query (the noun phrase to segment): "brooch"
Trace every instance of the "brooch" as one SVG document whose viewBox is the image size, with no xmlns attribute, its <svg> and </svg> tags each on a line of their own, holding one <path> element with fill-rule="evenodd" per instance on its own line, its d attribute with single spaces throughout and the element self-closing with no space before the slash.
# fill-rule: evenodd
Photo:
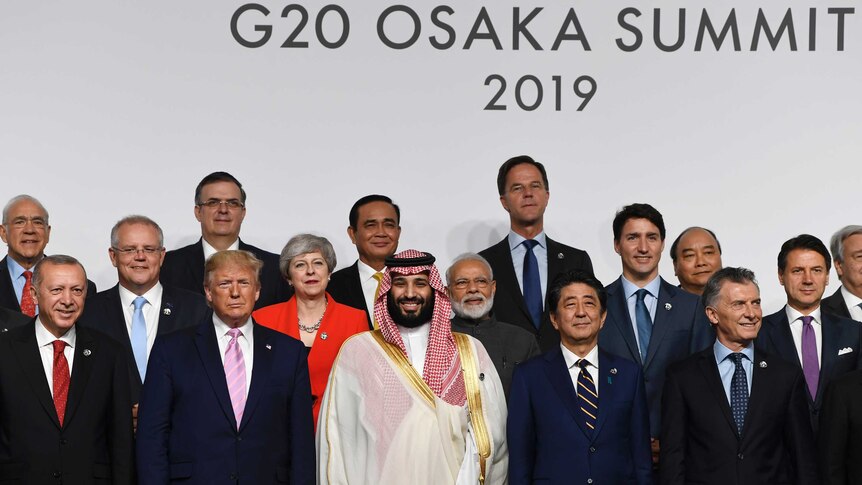
<svg viewBox="0 0 862 485">
<path fill-rule="evenodd" d="M 270 344 L 266 344 L 265 347 L 267 350 L 271 350 L 271 348 L 272 348 Z"/>
<path fill-rule="evenodd" d="M 484 373 L 480 373 L 479 376 L 479 380 L 482 381 L 483 381 L 485 376 Z"/>
<path fill-rule="evenodd" d="M 562 253 L 558 253 L 557 258 L 560 259 L 564 259 L 564 254 Z"/>
<path fill-rule="evenodd" d="M 326 332 L 322 332 L 320 337 L 322 341 L 323 340 L 325 340 L 329 337 L 328 336 Z"/>
<path fill-rule="evenodd" d="M 671 310 L 672 308 L 672 304 L 668 303 L 666 303 L 665 306 L 664 306 L 666 310 Z"/>
<path fill-rule="evenodd" d="M 616 373 L 618 372 L 616 368 L 611 368 L 609 372 L 614 375 L 618 374 Z"/>
<path fill-rule="evenodd" d="M 170 308 L 164 308 L 163 313 L 164 315 L 168 316 L 172 315 L 170 314 L 172 313 Z"/>
<path fill-rule="evenodd" d="M 767 368 L 767 364 L 766 361 L 762 361 L 759 363 L 759 367 L 762 368 Z"/>
<path fill-rule="evenodd" d="M 90 349 L 84 349 L 83 354 L 83 356 L 87 357 L 91 355 L 91 353 L 92 353 Z"/>
</svg>

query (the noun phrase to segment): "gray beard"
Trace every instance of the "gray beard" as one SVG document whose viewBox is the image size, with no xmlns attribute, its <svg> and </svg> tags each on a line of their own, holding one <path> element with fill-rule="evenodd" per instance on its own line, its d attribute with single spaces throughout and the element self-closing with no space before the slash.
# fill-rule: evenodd
<svg viewBox="0 0 862 485">
<path fill-rule="evenodd" d="M 461 302 L 453 300 L 451 302 L 453 312 L 460 318 L 471 320 L 479 320 L 488 316 L 492 309 L 494 300 L 493 294 L 490 298 L 484 298 L 484 303 L 478 306 L 472 305 L 465 305 L 462 301 L 472 297 L 465 296 Z"/>
</svg>

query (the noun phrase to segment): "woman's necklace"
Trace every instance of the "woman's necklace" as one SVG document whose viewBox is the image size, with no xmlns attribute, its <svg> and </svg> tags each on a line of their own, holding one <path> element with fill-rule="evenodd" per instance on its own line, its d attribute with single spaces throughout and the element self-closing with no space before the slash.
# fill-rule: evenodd
<svg viewBox="0 0 862 485">
<path fill-rule="evenodd" d="M 325 315 L 326 308 L 328 304 L 328 300 L 325 300 L 324 311 L 320 317 L 315 325 L 311 326 L 306 326 L 301 323 L 298 318 L 298 324 L 300 329 L 308 333 L 313 333 L 318 330 Z"/>
</svg>

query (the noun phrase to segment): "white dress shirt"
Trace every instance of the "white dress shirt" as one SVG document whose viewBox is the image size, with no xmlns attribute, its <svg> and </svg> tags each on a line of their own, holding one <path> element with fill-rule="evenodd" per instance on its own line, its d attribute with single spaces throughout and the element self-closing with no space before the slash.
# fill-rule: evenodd
<svg viewBox="0 0 862 485">
<path fill-rule="evenodd" d="M 842 285 L 841 289 L 841 293 L 844 299 L 844 301 L 849 310 L 850 316 L 854 320 L 862 322 L 862 308 L 858 305 L 862 304 L 862 299 L 855 295 L 851 293 Z"/>
<path fill-rule="evenodd" d="M 562 343 L 560 344 L 565 362 L 567 366 L 574 389 L 577 390 L 577 380 L 581 371 L 580 366 L 576 364 L 581 358 L 566 347 Z M 600 381 L 597 377 L 599 374 L 598 346 L 596 344 L 584 358 L 588 361 L 587 369 L 591 375 L 597 394 L 599 394 L 599 385 Z"/>
<path fill-rule="evenodd" d="M 409 360 L 420 376 L 423 375 L 425 359 L 430 333 L 430 323 L 414 328 L 410 328 L 399 326 L 397 327 L 404 343 Z"/>
<path fill-rule="evenodd" d="M 242 352 L 246 375 L 246 397 L 248 394 L 252 378 L 254 350 L 253 341 L 253 325 L 252 320 L 250 317 L 248 321 L 239 327 L 243 334 L 238 337 L 237 341 Z M 226 350 L 231 338 L 228 332 L 232 327 L 224 323 L 214 312 L 213 317 L 213 321 L 222 364 L 224 365 Z"/>
<path fill-rule="evenodd" d="M 378 271 L 366 264 L 360 260 L 357 260 L 357 265 L 360 282 L 367 309 L 372 321 L 374 318 L 374 299 L 378 286 L 378 282 L 373 275 L 378 272 Z M 386 269 L 385 267 L 379 271 L 384 273 Z"/>
<path fill-rule="evenodd" d="M 54 387 L 53 382 L 53 376 L 54 354 L 53 342 L 58 339 L 47 330 L 39 317 L 35 326 L 35 334 L 38 348 L 50 391 L 52 396 Z M 76 329 L 74 325 L 63 335 L 59 339 L 67 343 L 64 352 L 69 367 L 70 377 L 73 368 L 74 352 L 76 341 Z"/>
<path fill-rule="evenodd" d="M 201 238 L 204 256 L 204 261 L 214 254 L 219 251 L 209 244 L 206 240 L 207 239 Z M 239 239 L 237 239 L 225 250 L 239 250 Z"/>
<path fill-rule="evenodd" d="M 801 319 L 803 314 L 794 309 L 787 304 L 785 307 L 790 327 L 800 364 L 803 362 L 802 357 L 802 330 L 803 324 Z M 809 314 L 813 319 L 811 323 L 815 334 L 816 345 L 818 360 L 818 365 L 822 360 L 822 325 L 820 308 L 819 307 Z"/>
<path fill-rule="evenodd" d="M 157 282 L 155 286 L 141 296 L 145 298 L 146 302 L 142 307 L 142 311 L 146 325 L 147 343 L 146 357 L 147 362 L 156 337 L 160 312 L 162 298 L 163 288 L 161 284 Z M 120 285 L 119 286 L 119 294 L 123 311 L 127 331 L 131 342 L 132 334 L 132 322 L 134 311 L 134 300 L 139 296 Z"/>
</svg>

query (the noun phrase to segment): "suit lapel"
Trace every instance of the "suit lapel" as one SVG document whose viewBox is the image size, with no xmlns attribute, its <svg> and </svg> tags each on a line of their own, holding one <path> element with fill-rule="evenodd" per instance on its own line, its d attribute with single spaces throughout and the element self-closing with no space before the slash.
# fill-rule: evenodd
<svg viewBox="0 0 862 485">
<path fill-rule="evenodd" d="M 796 363 L 799 368 L 802 368 L 790 328 L 789 323 L 785 309 L 783 308 L 779 312 L 772 315 L 764 321 L 771 327 L 768 335 L 774 349 L 778 356 L 790 362 Z"/>
<path fill-rule="evenodd" d="M 204 295 L 203 283 L 204 275 L 204 267 L 205 263 L 204 254 L 202 243 L 202 239 L 200 239 L 193 247 L 193 252 L 192 257 L 186 260 L 188 270 L 191 275 L 193 280 L 197 286 L 196 291 Z"/>
<path fill-rule="evenodd" d="M 73 417 L 78 405 L 83 398 L 87 383 L 92 373 L 94 356 L 93 355 L 99 352 L 97 343 L 86 328 L 76 326 L 76 338 L 72 368 L 69 392 L 64 419 L 64 425 L 67 425 Z"/>
<path fill-rule="evenodd" d="M 226 418 L 230 423 L 233 429 L 237 429 L 236 420 L 230 398 L 223 366 L 213 324 L 211 318 L 204 321 L 199 327 L 195 339 L 195 344 L 207 376 Z"/>
<path fill-rule="evenodd" d="M 0 296 L 0 301 L 6 301 L 10 309 L 20 312 L 20 304 L 15 293 L 11 275 L 9 272 L 8 267 L 7 256 L 0 261 L 0 286 L 4 294 Z"/>
<path fill-rule="evenodd" d="M 840 328 L 833 322 L 829 316 L 821 312 L 821 334 L 822 338 L 821 347 L 821 356 L 818 389 L 813 401 L 820 403 L 829 377 L 833 375 L 833 371 L 837 358 L 837 352 L 839 348 L 840 334 Z"/>
<path fill-rule="evenodd" d="M 672 323 L 673 301 L 676 295 L 679 290 L 671 285 L 660 279 L 660 286 L 655 314 L 655 319 L 653 326 L 644 367 L 648 366 L 656 354 L 664 339 L 664 337 Z"/>
<path fill-rule="evenodd" d="M 273 362 L 273 352 L 270 332 L 263 330 L 261 326 L 255 323 L 253 328 L 254 336 L 254 351 L 251 383 L 243 414 L 240 430 L 247 424 L 256 408 L 270 380 Z"/>
<path fill-rule="evenodd" d="M 108 302 L 106 312 L 107 322 L 104 323 L 112 326 L 110 336 L 114 337 L 117 341 L 121 343 L 130 356 L 134 355 L 128 331 L 126 327 L 126 322 L 121 300 L 119 294 L 119 284 L 108 291 Z"/>
<path fill-rule="evenodd" d="M 608 305 L 609 309 L 607 318 L 622 336 L 630 352 L 630 357 L 637 363 L 643 365 L 632 325 L 631 319 L 626 301 L 621 279 L 618 279 L 608 287 Z"/>
<path fill-rule="evenodd" d="M 616 402 L 616 387 L 612 384 L 616 376 L 611 371 L 614 367 L 614 363 L 607 353 L 606 355 L 603 351 L 599 350 L 599 371 L 595 378 L 600 383 L 598 389 L 599 398 L 598 399 L 598 405 L 599 409 L 596 423 L 596 427 L 592 434 L 593 441 L 599 436 L 601 429 L 607 418 L 610 403 Z"/>
<path fill-rule="evenodd" d="M 157 335 L 163 335 L 171 332 L 176 329 L 177 324 L 177 320 L 175 304 L 175 294 L 173 290 L 163 285 L 161 308 L 159 309 L 159 313 L 157 329 Z"/>
<path fill-rule="evenodd" d="M 727 423 L 734 435 L 738 436 L 736 423 L 733 417 L 731 409 L 718 371 L 718 367 L 715 361 L 714 352 L 711 346 L 701 352 L 697 363 L 706 382 L 708 387 L 712 393 L 712 400 L 718 403 Z M 751 406 L 749 403 L 748 413 L 751 414 Z M 748 422 L 747 416 L 745 421 Z"/>
<path fill-rule="evenodd" d="M 18 339 L 11 341 L 13 351 L 37 400 L 58 428 L 60 428 L 59 421 L 39 351 L 35 335 L 35 326 L 40 324 L 36 322 L 29 324 L 29 330 Z"/>
<path fill-rule="evenodd" d="M 745 425 L 742 439 L 743 448 L 747 443 L 747 438 L 758 434 L 751 432 L 751 427 L 767 417 L 762 415 L 764 410 L 775 403 L 773 401 L 775 395 L 772 391 L 774 381 L 771 377 L 771 370 L 768 365 L 769 363 L 757 349 L 755 349 L 752 381 L 751 386 L 751 393 L 745 419 Z"/>
<path fill-rule="evenodd" d="M 560 347 L 556 347 L 555 349 L 544 357 L 546 366 L 546 374 L 554 390 L 573 419 L 587 438 L 591 438 L 592 432 L 587 428 L 581 413 L 577 393 L 575 389 L 568 369 Z"/>
<path fill-rule="evenodd" d="M 512 293 L 510 296 L 516 303 L 519 309 L 526 318 L 528 322 L 532 322 L 532 318 L 526 307 L 522 293 L 517 278 L 512 259 L 511 249 L 509 247 L 508 235 L 502 241 L 493 247 L 496 254 L 496 259 L 502 263 L 502 265 L 495 275 L 497 279 L 502 282 L 497 288 L 512 288 Z"/>
</svg>

